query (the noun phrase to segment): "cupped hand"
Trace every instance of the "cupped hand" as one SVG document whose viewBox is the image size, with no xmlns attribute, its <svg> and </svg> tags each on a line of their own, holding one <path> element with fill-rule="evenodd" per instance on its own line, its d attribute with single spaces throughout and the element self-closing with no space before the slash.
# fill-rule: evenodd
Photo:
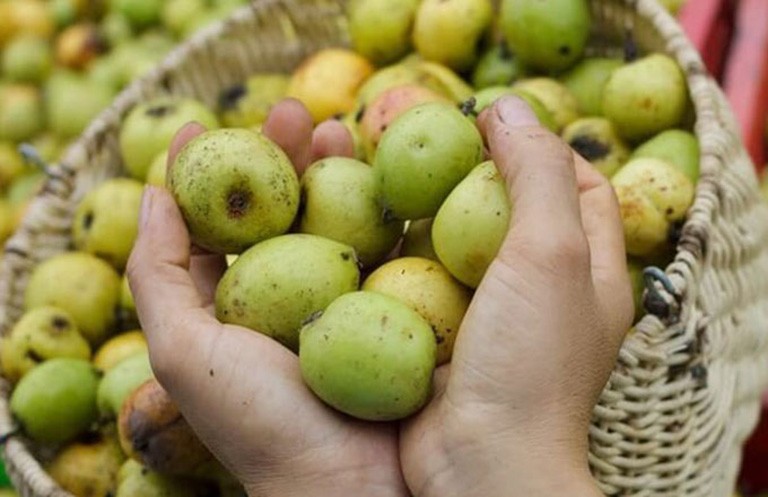
<svg viewBox="0 0 768 497">
<path fill-rule="evenodd" d="M 397 496 L 408 495 L 399 466 L 396 425 L 355 421 L 328 408 L 311 393 L 302 380 L 297 356 L 271 338 L 244 328 L 222 324 L 215 319 L 213 311 L 214 290 L 227 264 L 222 256 L 195 253 L 181 215 L 171 195 L 165 189 L 148 187 L 143 200 L 139 234 L 127 270 L 141 325 L 149 343 L 151 363 L 157 379 L 174 399 L 187 421 L 218 459 L 241 481 L 251 496 Z M 313 129 L 311 117 L 299 102 L 288 100 L 276 105 L 262 132 L 282 147 L 301 174 L 313 160 L 327 156 L 352 156 L 352 139 L 340 123 L 326 122 Z M 192 123 L 178 132 L 169 154 L 169 165 L 185 143 L 205 130 Z"/>
<path fill-rule="evenodd" d="M 600 495 L 590 476 L 587 462 L 589 422 L 592 410 L 616 360 L 618 348 L 631 323 L 633 307 L 626 267 L 623 232 L 617 201 L 609 182 L 554 134 L 541 127 L 529 107 L 516 97 L 505 97 L 480 116 L 479 123 L 492 158 L 505 179 L 514 208 L 509 231 L 498 254 L 478 288 L 458 334 L 451 363 L 436 372 L 436 394 L 427 408 L 403 425 L 400 446 L 404 477 L 415 496 L 557 495 Z"/>
</svg>

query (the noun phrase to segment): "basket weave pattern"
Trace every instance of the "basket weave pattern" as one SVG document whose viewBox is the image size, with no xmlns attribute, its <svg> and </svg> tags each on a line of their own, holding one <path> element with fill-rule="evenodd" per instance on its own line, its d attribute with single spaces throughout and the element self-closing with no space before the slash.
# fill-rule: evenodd
<svg viewBox="0 0 768 497">
<path fill-rule="evenodd" d="M 757 423 L 760 394 L 768 382 L 768 216 L 768 208 L 760 200 L 753 168 L 741 142 L 727 103 L 677 24 L 654 0 L 591 0 L 596 27 L 594 50 L 604 50 L 630 28 L 641 49 L 664 51 L 675 57 L 685 71 L 697 115 L 695 130 L 702 147 L 701 177 L 694 204 L 682 232 L 676 259 L 661 275 L 649 281 L 647 305 L 651 309 L 624 344 L 614 372 L 594 412 L 590 435 L 590 465 L 605 494 L 628 496 L 730 496 L 740 462 L 741 445 Z M 213 107 L 220 91 L 259 71 L 290 71 L 307 55 L 323 47 L 348 43 L 343 0 L 257 0 L 224 23 L 210 27 L 173 52 L 160 67 L 125 90 L 68 151 L 61 164 L 51 166 L 45 190 L 33 202 L 19 231 L 8 242 L 0 269 L 0 331 L 6 333 L 23 312 L 23 290 L 35 264 L 70 247 L 70 225 L 78 200 L 97 183 L 122 173 L 116 134 L 123 116 L 136 103 L 164 93 L 192 96 Z M 49 478 L 22 436 L 10 436 L 1 450 L 10 475 L 24 497 L 72 497 Z M 14 426 L 8 408 L 9 385 L 0 378 L 0 434 L 12 432 Z"/>
</svg>

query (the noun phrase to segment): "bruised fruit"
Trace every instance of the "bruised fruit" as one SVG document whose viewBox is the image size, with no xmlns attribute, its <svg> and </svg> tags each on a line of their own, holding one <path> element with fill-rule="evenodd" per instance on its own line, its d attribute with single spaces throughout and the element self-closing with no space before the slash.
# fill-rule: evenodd
<svg viewBox="0 0 768 497">
<path fill-rule="evenodd" d="M 222 124 L 227 127 L 239 127 L 246 128 L 261 124 L 266 121 L 272 106 L 284 98 L 290 78 L 283 74 L 257 74 L 248 78 L 245 84 L 234 86 L 223 92 L 219 99 L 219 105 Z"/>
<path fill-rule="evenodd" d="M 50 305 L 61 308 L 71 316 L 83 336 L 94 346 L 103 342 L 111 331 L 115 320 L 115 310 L 118 303 L 120 291 L 120 276 L 108 263 L 90 254 L 79 252 L 67 252 L 52 257 L 42 262 L 33 270 L 25 292 L 25 309 L 29 310 Z"/>
<path fill-rule="evenodd" d="M 321 311 L 340 295 L 357 290 L 359 283 L 358 263 L 352 247 L 319 236 L 306 234 L 291 234 L 274 238 L 258 244 L 245 252 L 228 268 L 218 285 L 215 298 L 216 316 L 222 322 L 240 325 L 272 337 L 293 350 L 297 350 L 299 331 L 303 322 L 317 312 Z"/>
<path fill-rule="evenodd" d="M 562 82 L 578 101 L 578 111 L 584 116 L 599 116 L 603 115 L 602 106 L 602 97 L 605 86 L 614 70 L 622 66 L 624 62 L 620 59 L 604 58 L 585 58 L 560 78 Z"/>
<path fill-rule="evenodd" d="M 578 153 L 595 167 L 601 173 L 609 179 L 628 159 L 630 152 L 628 148 L 616 131 L 612 123 L 606 119 L 598 117 L 589 117 L 576 120 L 563 130 L 563 139 Z"/>
<path fill-rule="evenodd" d="M 299 231 L 321 236 L 350 246 L 354 249 L 358 259 L 363 266 L 370 266 L 382 260 L 395 246 L 403 233 L 404 227 L 403 221 L 385 220 L 376 199 L 377 191 L 373 170 L 366 164 L 357 160 L 340 157 L 330 157 L 315 163 L 306 171 L 301 180 L 303 205 Z"/>
<path fill-rule="evenodd" d="M 105 53 L 109 47 L 107 41 L 100 32 L 96 25 L 87 23 L 72 25 L 59 34 L 56 44 L 56 61 L 60 66 L 67 67 L 78 70 L 83 70 L 98 57 Z"/>
<path fill-rule="evenodd" d="M 114 495 L 117 488 L 117 474 L 125 459 L 120 447 L 113 436 L 103 436 L 91 441 L 74 443 L 64 448 L 46 467 L 47 473 L 65 490 L 78 497 L 110 497 Z"/>
<path fill-rule="evenodd" d="M 127 170 L 135 179 L 144 180 L 151 163 L 158 153 L 168 149 L 174 136 L 181 127 L 190 122 L 195 121 L 210 129 L 219 127 L 216 116 L 201 103 L 195 100 L 187 98 L 163 96 L 136 106 L 130 111 L 122 125 L 119 136 L 120 151 Z"/>
<path fill-rule="evenodd" d="M 433 247 L 431 238 L 431 234 L 433 219 L 423 219 L 410 222 L 403 237 L 403 241 L 400 252 L 400 257 L 420 257 L 437 261 L 438 259 Z"/>
<path fill-rule="evenodd" d="M 168 151 L 162 151 L 153 159 L 148 170 L 146 178 L 146 183 L 150 185 L 165 187 L 166 182 L 168 155 Z"/>
<path fill-rule="evenodd" d="M 204 493 L 199 482 L 178 477 L 162 474 L 148 469 L 132 459 L 128 459 L 118 471 L 118 485 L 115 497 L 203 497 Z"/>
<path fill-rule="evenodd" d="M 440 261 L 454 277 L 471 288 L 476 288 L 499 250 L 508 230 L 511 208 L 504 181 L 493 162 L 487 161 L 475 168 L 451 193 L 435 217 L 432 229 L 432 243 Z"/>
<path fill-rule="evenodd" d="M 419 313 L 430 325 L 434 333 L 437 346 L 436 365 L 441 365 L 450 361 L 454 343 L 464 316 L 471 300 L 472 292 L 452 277 L 450 273 L 437 261 L 416 257 L 406 257 L 393 260 L 381 266 L 368 277 L 362 286 L 362 290 L 378 292 L 395 297 Z"/>
<path fill-rule="evenodd" d="M 582 57 L 589 37 L 591 22 L 588 0 L 502 0 L 499 21 L 500 27 L 511 48 L 525 65 L 544 71 L 561 71 L 567 69 Z"/>
<path fill-rule="evenodd" d="M 99 385 L 97 395 L 97 404 L 100 414 L 105 418 L 113 418 L 117 416 L 125 400 L 137 387 L 153 377 L 148 352 L 144 350 L 127 357 L 105 372 L 104 376 Z"/>
<path fill-rule="evenodd" d="M 679 125 L 683 120 L 688 101 L 688 92 L 685 77 L 675 60 L 663 54 L 653 54 L 614 70 L 604 89 L 602 104 L 604 115 L 614 123 L 622 136 L 631 141 L 642 140 L 662 131 Z"/>
<path fill-rule="evenodd" d="M 378 148 L 373 166 L 380 189 L 380 204 L 385 209 L 387 217 L 404 220 L 432 217 L 453 188 L 482 160 L 483 145 L 480 133 L 470 120 L 455 107 L 440 103 L 426 103 L 410 109 L 393 122 L 383 135 Z"/>
<path fill-rule="evenodd" d="M 518 58 L 510 51 L 506 42 L 502 42 L 493 46 L 483 54 L 474 69 L 471 78 L 473 85 L 476 89 L 482 89 L 495 86 L 506 86 L 510 85 L 518 79 L 526 75 L 527 72 L 520 62 Z"/>
<path fill-rule="evenodd" d="M 541 77 L 536 78 L 521 80 L 514 85 L 515 89 L 533 96 L 550 112 L 554 120 L 556 127 L 556 132 L 560 132 L 563 128 L 575 120 L 579 117 L 577 100 L 563 84 L 554 79 Z"/>
<path fill-rule="evenodd" d="M 189 229 L 192 240 L 195 244 L 209 251 L 224 254 L 238 253 L 263 240 L 282 234 L 290 228 L 298 209 L 299 201 L 299 182 L 292 164 L 282 149 L 263 135 L 244 129 L 223 129 L 205 132 L 185 144 L 168 173 L 167 184 L 178 204 Z"/>
<path fill-rule="evenodd" d="M 10 405 L 13 414 L 29 437 L 38 442 L 54 444 L 68 441 L 87 430 L 97 417 L 96 394 L 98 382 L 98 374 L 94 367 L 86 360 L 66 358 L 53 358 L 34 368 L 19 381 L 11 396 Z"/>
<path fill-rule="evenodd" d="M 431 392 L 432 378 L 436 357 L 435 337 L 429 325 L 417 312 L 393 297 L 374 292 L 360 291 L 341 296 L 330 305 L 320 317 L 307 324 L 301 331 L 300 365 L 304 381 L 318 397 L 335 409 L 360 419 L 382 421 L 401 419 L 414 413 L 425 404 Z"/>
<path fill-rule="evenodd" d="M 93 358 L 93 363 L 95 367 L 101 371 L 105 372 L 113 368 L 127 358 L 140 353 L 146 353 L 148 349 L 147 341 L 140 329 L 118 335 L 110 339 L 101 346 L 96 352 Z"/>
<path fill-rule="evenodd" d="M 646 157 L 661 159 L 676 167 L 692 181 L 694 185 L 698 182 L 699 176 L 700 150 L 698 140 L 692 133 L 683 130 L 671 129 L 660 133 L 637 147 L 632 154 L 631 159 Z"/>
<path fill-rule="evenodd" d="M 349 30 L 352 44 L 356 51 L 375 64 L 385 64 L 393 62 L 404 56 L 411 48 L 411 31 L 420 0 L 353 0 L 348 6 Z"/>
<path fill-rule="evenodd" d="M 73 240 L 75 249 L 93 254 L 107 261 L 119 270 L 124 269 L 133 247 L 138 231 L 139 210 L 144 187 L 142 183 L 128 178 L 115 178 L 106 181 L 87 193 L 78 206 L 73 223 Z"/>
</svg>

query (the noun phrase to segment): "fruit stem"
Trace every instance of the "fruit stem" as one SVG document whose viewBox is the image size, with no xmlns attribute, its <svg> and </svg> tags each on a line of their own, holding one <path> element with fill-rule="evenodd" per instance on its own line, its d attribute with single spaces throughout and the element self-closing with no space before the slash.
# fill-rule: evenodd
<svg viewBox="0 0 768 497">
<path fill-rule="evenodd" d="M 475 97 L 470 97 L 469 99 L 459 104 L 459 108 L 462 113 L 466 116 L 471 116 L 477 117 L 478 114 L 475 109 L 476 101 Z"/>
</svg>

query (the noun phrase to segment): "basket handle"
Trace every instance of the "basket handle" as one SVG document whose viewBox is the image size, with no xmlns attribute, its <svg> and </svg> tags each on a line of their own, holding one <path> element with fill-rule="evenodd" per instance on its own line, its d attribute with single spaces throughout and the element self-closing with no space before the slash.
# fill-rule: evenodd
<svg viewBox="0 0 768 497">
<path fill-rule="evenodd" d="M 672 282 L 664 271 L 658 267 L 654 266 L 649 266 L 643 269 L 643 278 L 646 291 L 643 300 L 643 305 L 647 312 L 655 315 L 664 320 L 674 319 L 678 314 L 680 307 L 681 297 L 679 293 Z"/>
</svg>

